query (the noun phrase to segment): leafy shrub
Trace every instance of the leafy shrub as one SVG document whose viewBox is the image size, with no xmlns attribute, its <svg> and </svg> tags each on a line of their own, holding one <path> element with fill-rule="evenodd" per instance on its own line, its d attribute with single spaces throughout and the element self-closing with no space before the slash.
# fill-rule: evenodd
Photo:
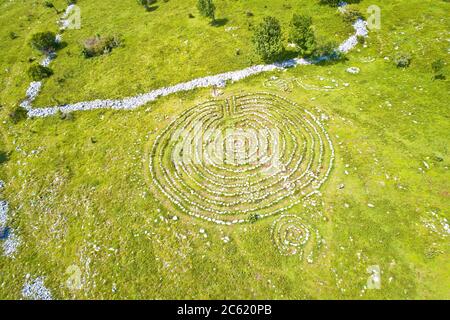
<svg viewBox="0 0 450 320">
<path fill-rule="evenodd" d="M 74 120 L 74 116 L 73 113 L 68 112 L 70 113 L 59 111 L 58 110 L 58 115 L 61 120 L 73 121 Z"/>
<path fill-rule="evenodd" d="M 14 32 L 10 32 L 9 35 L 10 39 L 13 40 L 17 39 L 18 37 L 18 35 Z"/>
<path fill-rule="evenodd" d="M 19 106 L 16 106 L 9 115 L 9 117 L 14 124 L 16 124 L 23 120 L 25 120 L 27 117 L 27 111 L 23 108 Z"/>
<path fill-rule="evenodd" d="M 147 11 L 151 11 L 152 10 L 152 6 L 158 1 L 154 0 L 138 0 L 138 1 Z"/>
<path fill-rule="evenodd" d="M 115 48 L 120 46 L 121 42 L 118 36 L 109 36 L 103 37 L 97 34 L 96 36 L 86 39 L 83 44 L 83 53 L 86 58 L 94 57 L 111 52 Z"/>
<path fill-rule="evenodd" d="M 343 20 L 348 23 L 352 23 L 352 24 L 358 20 L 359 19 L 363 19 L 364 17 L 360 11 L 356 8 L 354 7 L 348 6 L 345 9 L 344 13 L 343 11 Z"/>
<path fill-rule="evenodd" d="M 40 65 L 32 65 L 28 70 L 28 74 L 33 81 L 39 81 L 45 78 L 47 78 L 54 74 L 51 68 Z"/>
<path fill-rule="evenodd" d="M 399 68 L 406 68 L 410 66 L 412 60 L 410 55 L 402 53 L 395 56 L 394 61 L 395 65 Z"/>
<path fill-rule="evenodd" d="M 300 55 L 308 55 L 314 52 L 316 42 L 314 32 L 312 28 L 312 18 L 308 16 L 305 16 L 294 14 L 291 21 L 290 26 L 289 41 L 295 44 Z"/>
<path fill-rule="evenodd" d="M 434 73 L 434 77 L 433 75 L 434 80 L 445 80 L 446 78 L 446 76 L 444 74 L 444 70 L 445 64 L 443 60 L 441 59 L 437 59 L 439 60 L 435 60 L 431 65 L 431 67 Z"/>
<path fill-rule="evenodd" d="M 55 33 L 51 32 L 40 32 L 42 33 L 37 33 L 33 35 L 29 43 L 31 47 L 45 54 L 48 54 L 57 50 L 58 48 L 58 44 L 56 41 L 56 37 Z"/>
<path fill-rule="evenodd" d="M 340 0 L 319 0 L 319 4 L 328 5 L 333 7 L 337 7 L 340 4 L 344 2 L 349 4 L 354 3 L 358 3 L 362 0 L 344 0 L 346 1 Z"/>
<path fill-rule="evenodd" d="M 359 44 L 365 44 L 366 38 L 364 36 L 358 35 L 357 36 L 357 40 Z"/>
<path fill-rule="evenodd" d="M 254 32 L 253 41 L 255 48 L 256 52 L 261 56 L 264 61 L 270 61 L 276 58 L 282 51 L 282 40 L 281 27 L 279 22 L 276 18 L 268 16 L 264 18 L 262 22 L 257 26 Z"/>
<path fill-rule="evenodd" d="M 53 3 L 49 1 L 45 1 L 44 4 L 45 7 L 50 8 L 54 8 L 54 4 Z"/>
<path fill-rule="evenodd" d="M 322 40 L 316 45 L 313 56 L 318 57 L 326 57 L 330 60 L 337 61 L 345 60 L 346 58 L 344 53 L 336 49 L 339 45 L 334 41 L 328 41 Z"/>
<path fill-rule="evenodd" d="M 259 219 L 259 215 L 255 213 L 251 214 L 250 214 L 248 218 L 248 220 L 250 223 L 254 223 Z"/>
<path fill-rule="evenodd" d="M 215 6 L 212 0 L 198 0 L 197 4 L 197 8 L 200 14 L 205 17 L 212 19 L 214 22 L 215 18 Z"/>
</svg>

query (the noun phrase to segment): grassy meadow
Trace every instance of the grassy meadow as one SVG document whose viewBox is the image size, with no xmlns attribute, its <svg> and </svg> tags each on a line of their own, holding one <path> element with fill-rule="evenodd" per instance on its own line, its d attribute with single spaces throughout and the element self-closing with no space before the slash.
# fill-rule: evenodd
<svg viewBox="0 0 450 320">
<path fill-rule="evenodd" d="M 286 71 L 261 74 L 222 88 L 224 97 L 240 93 L 266 91 L 281 95 L 297 103 L 322 119 L 336 150 L 336 160 L 329 179 L 321 188 L 314 207 L 300 204 L 289 210 L 290 214 L 308 216 L 327 242 L 312 263 L 295 256 L 281 256 L 273 244 L 270 229 L 277 216 L 242 225 L 222 226 L 192 218 L 172 208 L 167 200 L 156 192 L 149 174 L 148 160 L 151 143 L 160 132 L 183 111 L 211 98 L 211 88 L 167 96 L 133 111 L 102 110 L 74 113 L 74 119 L 62 120 L 59 116 L 11 122 L 9 114 L 23 98 L 30 81 L 26 73 L 31 60 L 43 58 L 27 45 L 31 35 L 40 31 L 57 31 L 58 14 L 38 0 L 4 1 L 0 2 L 0 180 L 5 182 L 0 198 L 9 201 L 9 224 L 21 238 L 21 244 L 14 258 L 0 256 L 0 299 L 20 299 L 26 275 L 42 276 L 55 299 L 450 299 L 450 236 L 440 222 L 450 218 L 450 145 L 449 80 L 433 80 L 432 63 L 438 59 L 446 61 L 444 71 L 449 78 L 450 22 L 448 15 L 450 3 L 438 0 L 362 1 L 357 5 L 363 13 L 373 3 L 381 8 L 381 30 L 371 30 L 364 46 L 359 45 L 347 55 L 347 61 L 292 68 Z M 314 0 L 239 1 L 235 0 L 216 0 L 218 24 L 213 26 L 198 14 L 194 0 L 158 1 L 156 10 L 147 13 L 136 1 L 78 0 L 83 22 L 80 30 L 66 30 L 63 35 L 66 45 L 51 66 L 55 74 L 44 82 L 42 90 L 34 105 L 41 107 L 95 99 L 120 98 L 203 76 L 241 69 L 261 62 L 253 51 L 251 27 L 267 15 L 276 16 L 286 30 L 293 12 L 312 15 L 317 37 L 340 43 L 355 31 L 333 8 L 319 4 Z M 86 60 L 81 53 L 81 41 L 96 34 L 121 36 L 122 45 L 108 54 Z M 367 290 L 368 266 L 379 265 L 381 272 L 381 290 Z M 342 85 L 342 90 L 308 90 L 302 84 L 321 87 L 321 78 L 333 79 Z M 67 286 L 71 265 L 81 270 L 82 287 L 76 291 Z M 392 60 L 399 51 L 412 56 L 410 68 L 397 68 Z M 360 67 L 359 75 L 346 72 L 348 67 Z M 62 11 L 66 1 L 54 0 L 55 6 Z M 227 244 L 222 239 L 225 235 L 231 239 Z"/>
</svg>

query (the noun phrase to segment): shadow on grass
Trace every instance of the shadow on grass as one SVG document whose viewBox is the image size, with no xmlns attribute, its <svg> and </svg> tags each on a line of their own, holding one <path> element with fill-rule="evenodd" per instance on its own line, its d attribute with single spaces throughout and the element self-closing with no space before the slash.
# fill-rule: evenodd
<svg viewBox="0 0 450 320">
<path fill-rule="evenodd" d="M 2 151 L 0 151 L 0 165 L 4 164 L 5 163 L 9 160 L 9 156 L 6 152 Z"/>
<path fill-rule="evenodd" d="M 284 48 L 282 52 L 275 57 L 271 59 L 265 61 L 265 63 L 270 63 L 281 64 L 285 67 L 289 67 L 290 61 L 293 64 L 295 64 L 294 58 L 303 58 L 308 61 L 309 61 L 318 66 L 329 66 L 337 64 L 349 60 L 345 55 L 338 52 L 334 52 L 330 54 L 321 56 L 317 55 L 300 56 L 297 51 L 287 50 Z"/>
<path fill-rule="evenodd" d="M 59 42 L 57 47 L 56 50 L 57 51 L 61 50 L 67 47 L 68 45 L 69 44 L 65 41 L 60 41 L 62 42 Z"/>
<path fill-rule="evenodd" d="M 0 228 L 0 240 L 5 240 L 9 237 L 10 233 L 10 228 L 8 227 L 4 227 L 6 228 Z"/>
<path fill-rule="evenodd" d="M 282 51 L 276 58 L 275 61 L 280 62 L 292 59 L 299 57 L 299 56 L 298 52 L 290 50 L 286 50 L 284 47 Z"/>
<path fill-rule="evenodd" d="M 333 52 L 333 53 L 325 55 L 312 57 L 310 58 L 313 62 L 314 61 L 317 66 L 330 66 L 335 65 L 339 63 L 344 62 L 349 60 L 346 56 L 346 55 L 340 52 L 336 51 Z"/>
<path fill-rule="evenodd" d="M 158 6 L 146 6 L 145 8 L 147 12 L 151 12 L 155 11 L 160 7 Z"/>
<path fill-rule="evenodd" d="M 227 24 L 229 20 L 226 18 L 222 18 L 220 19 L 216 19 L 210 23 L 212 24 L 211 25 L 215 27 L 219 27 L 223 26 Z"/>
</svg>

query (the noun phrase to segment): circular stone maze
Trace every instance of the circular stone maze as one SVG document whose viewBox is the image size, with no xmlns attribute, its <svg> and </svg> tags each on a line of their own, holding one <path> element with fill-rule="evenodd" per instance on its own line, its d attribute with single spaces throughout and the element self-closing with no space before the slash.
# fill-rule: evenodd
<svg viewBox="0 0 450 320">
<path fill-rule="evenodd" d="M 269 93 L 254 93 L 232 96 L 223 100 L 213 100 L 200 104 L 185 111 L 166 127 L 155 139 L 149 158 L 149 165 L 151 177 L 160 194 L 185 214 L 219 224 L 232 225 L 283 213 L 306 198 L 316 193 L 329 175 L 334 161 L 334 151 L 332 143 L 324 127 L 313 114 L 299 105 L 283 97 Z"/>
</svg>

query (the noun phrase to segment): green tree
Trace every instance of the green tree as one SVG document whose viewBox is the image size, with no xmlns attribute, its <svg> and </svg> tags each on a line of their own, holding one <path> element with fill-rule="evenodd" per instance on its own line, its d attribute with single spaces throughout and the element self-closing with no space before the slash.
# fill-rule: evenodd
<svg viewBox="0 0 450 320">
<path fill-rule="evenodd" d="M 295 44 L 299 54 L 303 56 L 311 54 L 315 51 L 316 41 L 312 25 L 312 18 L 308 16 L 294 14 L 291 21 L 290 25 L 289 42 Z"/>
<path fill-rule="evenodd" d="M 253 38 L 253 43 L 254 43 L 256 52 L 261 56 L 264 61 L 270 61 L 274 59 L 281 53 L 283 48 L 282 43 L 282 36 L 281 27 L 279 22 L 276 18 L 268 16 L 264 18 L 262 22 L 256 27 Z"/>
<path fill-rule="evenodd" d="M 197 5 L 197 7 L 201 15 L 205 17 L 210 18 L 213 22 L 215 19 L 215 6 L 212 0 L 198 0 Z"/>
<path fill-rule="evenodd" d="M 40 32 L 42 33 L 37 33 L 33 35 L 30 41 L 30 46 L 35 49 L 43 53 L 48 54 L 54 51 L 58 48 L 58 44 L 56 41 L 56 37 L 55 33 L 51 32 Z"/>
</svg>

